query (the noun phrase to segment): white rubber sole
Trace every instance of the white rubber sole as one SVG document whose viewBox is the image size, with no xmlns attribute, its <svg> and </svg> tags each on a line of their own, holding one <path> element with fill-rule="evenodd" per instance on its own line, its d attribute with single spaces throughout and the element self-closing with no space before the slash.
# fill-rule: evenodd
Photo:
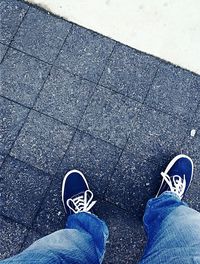
<svg viewBox="0 0 200 264">
<path fill-rule="evenodd" d="M 193 178 L 194 165 L 192 159 L 188 156 L 184 154 L 179 154 L 170 161 L 165 170 L 164 173 L 168 174 L 169 171 L 178 159 L 183 158 L 187 158 L 189 161 L 190 159 L 190 161 L 192 165 L 192 174 L 189 185 L 188 184 L 188 189 L 190 185 Z M 157 198 L 158 195 L 159 194 L 164 182 L 164 180 L 163 178 L 159 189 L 156 195 Z"/>
<path fill-rule="evenodd" d="M 88 183 L 85 177 L 82 172 L 78 171 L 80 170 L 72 169 L 74 170 L 69 170 L 71 171 L 67 172 L 63 179 L 62 186 L 62 200 L 65 211 L 67 210 L 65 209 L 66 207 L 64 199 L 64 195 L 65 183 L 68 177 L 71 173 L 77 173 L 81 175 L 89 191 L 90 189 L 88 185 Z"/>
</svg>

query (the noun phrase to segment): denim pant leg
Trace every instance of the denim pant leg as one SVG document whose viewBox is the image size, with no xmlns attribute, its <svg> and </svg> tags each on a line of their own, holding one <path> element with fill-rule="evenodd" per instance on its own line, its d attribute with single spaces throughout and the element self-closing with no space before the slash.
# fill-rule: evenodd
<svg viewBox="0 0 200 264">
<path fill-rule="evenodd" d="M 147 233 L 148 241 L 140 264 L 162 264 L 166 263 L 177 264 L 200 264 L 200 213 L 188 207 L 186 203 L 182 202 L 176 195 L 170 192 L 166 192 L 156 198 L 149 200 L 147 204 L 144 216 L 144 225 L 146 233 Z"/>
<path fill-rule="evenodd" d="M 40 239 L 35 242 L 29 247 L 21 253 L 15 256 L 5 260 L 0 263 L 4 264 L 13 263 L 22 264 L 26 263 L 49 264 L 53 263 L 66 264 L 94 264 L 102 262 L 105 251 L 105 244 L 108 237 L 108 229 L 105 223 L 96 216 L 92 214 L 86 213 L 82 213 L 74 214 L 68 217 L 66 227 L 66 229 L 60 230 L 53 233 Z"/>
</svg>

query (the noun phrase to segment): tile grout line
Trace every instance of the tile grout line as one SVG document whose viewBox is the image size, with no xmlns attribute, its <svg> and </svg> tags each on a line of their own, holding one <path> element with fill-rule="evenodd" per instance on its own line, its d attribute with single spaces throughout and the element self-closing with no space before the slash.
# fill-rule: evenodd
<svg viewBox="0 0 200 264">
<path fill-rule="evenodd" d="M 112 50 L 110 54 L 107 58 L 105 62 L 105 64 L 101 73 L 98 81 L 97 82 L 98 85 L 100 85 L 100 82 L 103 75 L 107 66 L 108 65 L 109 65 L 111 58 L 117 46 L 118 45 L 116 41 L 115 42 L 113 46 Z"/>
<path fill-rule="evenodd" d="M 22 51 L 24 50 L 21 50 L 18 48 L 12 46 L 8 46 L 10 50 L 11 49 L 12 49 L 16 51 L 32 58 L 41 62 L 50 66 L 52 66 L 52 63 L 50 63 L 41 59 L 40 58 L 28 53 L 29 52 Z"/>
<path fill-rule="evenodd" d="M 38 215 L 40 211 L 45 200 L 45 199 L 50 187 L 51 187 L 53 180 L 53 176 L 55 176 L 58 172 L 60 166 L 71 144 L 72 143 L 75 136 L 77 132 L 78 128 L 78 126 L 75 128 L 71 126 L 74 130 L 74 133 L 71 139 L 67 148 L 64 153 L 63 157 L 61 158 L 59 163 L 55 172 L 52 176 L 52 178 L 51 182 L 44 195 L 42 199 L 41 200 L 40 204 L 37 211 L 36 212 L 33 218 L 31 226 L 33 227 L 34 222 Z M 54 64 L 58 57 L 68 37 L 71 33 L 73 29 L 73 23 L 69 31 L 69 32 L 66 37 L 54 61 L 50 70 L 50 73 L 52 69 L 54 65 Z M 41 89 L 33 105 L 32 110 L 35 110 L 34 107 L 41 91 Z M 91 94 L 93 95 L 95 91 L 94 89 L 94 92 Z M 41 87 L 43 88 L 45 86 Z M 57 121 L 59 121 L 58 119 Z"/>
<path fill-rule="evenodd" d="M 118 165 L 123 154 L 128 144 L 128 142 L 131 136 L 131 132 L 130 132 L 127 138 L 126 142 L 124 146 L 121 150 L 120 154 L 118 158 L 115 166 L 110 176 L 110 180 L 108 180 L 108 183 L 110 183 L 111 178 L 114 174 L 117 169 Z M 138 110 L 138 114 L 137 112 L 135 120 L 132 125 L 133 127 L 137 121 L 138 117 L 142 110 L 142 103 Z M 105 199 L 107 191 L 108 190 L 109 184 L 107 184 L 107 188 L 105 190 L 103 194 Z"/>
<path fill-rule="evenodd" d="M 37 95 L 33 103 L 32 107 L 27 107 L 29 110 L 27 114 L 26 118 L 24 118 L 24 121 L 15 138 L 15 139 L 11 145 L 11 146 L 7 154 L 6 154 L 2 163 L 1 166 L 1 168 L 4 163 L 8 155 L 12 156 L 10 154 L 13 147 L 17 139 L 18 138 L 20 133 L 26 122 L 27 121 L 31 111 L 33 110 L 35 109 L 33 109 L 36 102 L 39 96 L 41 91 L 42 91 L 45 84 L 48 79 L 48 77 L 50 74 L 51 70 L 53 66 L 53 64 L 52 64 L 46 77 L 46 78 L 43 83 L 40 90 Z M 62 45 L 55 59 L 56 60 L 65 42 L 65 41 L 67 38 L 73 25 L 71 25 L 71 28 L 70 28 L 68 33 L 65 39 L 64 40 Z M 29 9 L 31 8 L 29 7 L 26 13 L 27 14 Z M 20 27 L 22 23 L 23 22 L 21 22 Z M 15 101 L 11 100 L 9 101 L 13 101 L 13 102 Z M 21 104 L 20 104 L 20 105 L 24 106 Z M 2 95 L 1 97 L 3 97 Z M 7 97 L 6 99 L 8 99 Z M 17 32 L 16 33 L 17 35 Z M 14 40 L 14 37 L 13 38 Z"/>
<path fill-rule="evenodd" d="M 102 84 L 97 83 L 86 78 L 82 76 L 69 71 L 69 70 L 64 69 L 61 67 L 54 65 L 48 63 L 33 56 L 19 50 L 18 51 L 23 53 L 24 54 L 34 58 L 44 63 L 49 64 L 47 65 L 57 68 L 55 69 L 59 69 L 64 70 L 70 74 L 75 75 L 73 76 L 78 77 L 82 80 L 85 80 L 89 82 L 94 84 L 94 85 L 102 87 L 117 94 L 121 95 L 131 100 L 142 104 L 143 105 L 155 110 L 159 112 L 175 118 L 181 121 L 183 121 L 187 123 L 182 117 L 178 117 L 174 114 L 173 113 L 169 113 L 163 110 L 150 105 L 145 102 L 146 99 L 151 88 L 153 82 L 152 82 L 143 102 L 137 100 L 131 97 L 113 89 L 113 88 L 106 86 Z M 28 108 L 31 108 L 18 102 L 8 98 L 2 95 L 0 95 L 0 96 L 4 97 L 9 100 L 19 104 Z M 197 108 L 193 114 L 193 116 L 194 116 L 198 109 Z M 154 80 L 156 76 L 154 76 L 153 80 Z M 60 121 L 59 119 L 56 120 Z M 31 107 L 34 108 L 34 107 L 35 106 Z M 35 110 L 37 109 L 32 109 Z M 15 49 L 14 47 L 13 49 Z M 3 60 L 2 61 L 3 63 Z M 158 69 L 157 70 L 158 72 Z"/>
<path fill-rule="evenodd" d="M 75 137 L 76 131 L 75 129 L 75 131 L 70 142 L 69 141 L 69 145 L 68 145 L 66 150 L 58 165 L 57 166 L 57 167 L 54 174 L 51 175 L 51 179 L 52 178 L 48 188 L 47 189 L 44 194 L 39 205 L 37 210 L 36 211 L 35 215 L 33 217 L 32 224 L 31 222 L 31 227 L 33 227 L 34 223 L 42 208 L 43 202 L 44 204 L 45 198 L 46 198 L 50 188 L 51 188 L 52 183 L 55 177 L 58 173 L 59 167 L 61 164 L 64 158 L 66 152 L 69 148 L 74 137 Z"/>
<path fill-rule="evenodd" d="M 78 123 L 73 135 L 66 150 L 65 150 L 64 154 L 59 163 L 57 167 L 57 169 L 54 175 L 56 175 L 58 172 L 59 168 L 63 161 L 66 155 L 66 154 L 72 143 L 76 134 L 77 134 L 77 131 L 87 134 L 87 133 L 84 132 L 79 129 L 79 126 L 83 118 L 84 114 L 85 113 L 87 108 L 89 105 L 96 90 L 94 88 L 94 91 L 91 96 L 88 102 L 88 103 L 85 108 L 83 112 L 82 116 L 79 121 L 79 123 Z M 95 83 L 95 88 L 97 87 L 101 77 L 101 75 L 97 83 Z M 41 210 L 37 210 L 39 211 L 36 213 L 35 218 L 37 217 L 37 213 Z M 103 70 L 102 73 L 103 75 Z M 41 205 L 42 207 L 42 202 Z M 116 147 L 115 145 L 114 147 Z M 64 43 L 63 44 L 64 46 Z M 115 48 L 115 45 L 114 46 Z M 113 49 L 114 51 L 114 48 Z"/>
<path fill-rule="evenodd" d="M 54 66 L 55 62 L 57 59 L 64 45 L 66 40 L 71 33 L 71 31 L 73 27 L 73 25 L 71 25 L 71 26 L 68 33 L 64 39 L 64 40 L 58 52 L 57 56 L 55 56 L 55 58 L 53 62 L 50 67 L 49 72 L 44 83 L 41 88 L 37 94 L 32 106 L 32 110 L 34 109 L 35 105 L 36 104 L 39 97 L 42 91 L 43 90 L 46 83 L 51 73 L 52 69 Z"/>
<path fill-rule="evenodd" d="M 160 62 L 157 67 L 154 77 L 152 78 L 152 82 L 150 83 L 149 88 L 143 100 L 142 104 L 144 105 L 147 98 L 149 94 L 151 89 L 153 86 L 155 80 L 157 76 L 161 63 L 162 62 Z"/>
<path fill-rule="evenodd" d="M 103 69 L 98 81 L 97 82 L 95 86 L 96 90 L 94 88 L 94 91 L 91 96 L 89 100 L 88 99 L 88 103 L 85 108 L 79 122 L 77 126 L 77 130 L 78 128 L 80 132 L 80 128 L 79 128 L 82 121 L 87 110 L 87 109 L 89 106 L 96 91 L 97 93 L 99 84 L 100 81 L 106 66 L 108 62 L 109 61 L 112 54 L 115 48 L 116 44 L 117 43 L 115 43 L 111 52 L 107 59 L 106 63 L 105 61 L 105 65 L 104 69 Z"/>
<path fill-rule="evenodd" d="M 43 115 L 53 119 L 54 120 L 72 128 L 81 133 L 83 133 L 82 132 L 91 136 L 97 139 L 104 141 L 104 142 L 112 145 L 113 146 L 119 148 L 117 149 L 122 149 L 122 148 L 111 143 L 110 142 L 98 137 L 96 137 L 88 132 L 80 129 L 79 127 L 74 127 L 62 121 L 55 118 L 54 117 L 47 114 L 39 111 L 40 110 L 35 109 L 34 110 L 32 106 L 32 108 L 24 105 L 6 97 L 0 95 L 0 97 L 4 98 L 19 105 L 28 109 L 29 109 L 28 115 L 31 113 L 29 112 L 33 110 Z M 189 125 L 186 121 L 169 114 L 160 110 L 147 105 L 150 109 L 154 109 L 154 110 L 167 115 L 171 117 L 173 117 Z M 1 165 L 2 166 L 8 154 L 10 154 L 10 152 L 18 136 L 18 133 L 16 137 L 16 138 L 11 146 L 10 150 L 5 156 L 3 161 Z M 24 122 L 25 123 L 27 119 L 26 117 Z M 145 106 L 145 105 L 140 103 L 140 104 Z M 21 127 L 20 131 L 21 133 L 21 129 L 22 129 Z M 80 120 L 79 124 L 81 122 Z M 24 125 L 25 124 L 21 125 L 24 126 Z M 89 105 L 89 102 L 88 105 L 86 107 Z M 85 110 L 86 112 L 86 108 Z"/>
<path fill-rule="evenodd" d="M 160 113 L 162 113 L 169 116 L 181 121 L 182 121 L 187 124 L 191 124 L 191 122 L 187 123 L 187 121 L 180 117 L 177 117 L 177 115 L 170 113 L 167 112 L 161 109 L 159 109 L 144 102 L 143 103 L 121 93 L 111 89 L 102 85 L 99 85 L 99 86 L 115 93 L 121 95 L 130 100 L 138 103 L 144 106 L 144 107 L 148 107 L 149 109 L 154 110 Z M 3 95 L 0 95 L 0 97 L 4 98 L 10 101 L 20 105 L 29 109 L 31 108 L 33 110 L 50 117 L 53 118 L 58 121 L 69 126 L 72 126 L 62 121 L 43 112 L 41 112 L 35 108 L 34 107 L 30 107 L 21 103 L 18 102 Z M 98 84 L 90 81 L 88 79 L 82 78 L 82 80 L 85 80 L 94 84 L 94 85 L 98 86 Z M 199 108 L 197 108 L 193 114 L 197 114 L 196 113 L 198 109 Z M 200 102 L 199 105 L 200 107 Z M 97 88 L 99 87 L 95 87 Z"/>
<path fill-rule="evenodd" d="M 4 220 L 5 221 L 13 223 L 20 225 L 25 228 L 28 229 L 32 228 L 28 225 L 26 225 L 26 224 L 19 221 L 11 217 L 6 215 L 7 214 L 1 213 L 0 214 L 0 218 L 3 218 Z"/>
<path fill-rule="evenodd" d="M 1 60 L 0 61 L 0 65 L 2 63 L 8 51 L 9 48 L 10 47 L 1 43 L 0 44 L 1 44 L 5 46 L 6 48 L 6 50 Z"/>
<path fill-rule="evenodd" d="M 28 7 L 20 23 L 19 24 L 18 28 L 17 28 L 15 33 L 13 35 L 9 43 L 10 44 L 5 45 L 8 47 L 5 54 L 4 55 L 1 61 L 2 64 L 8 52 L 11 47 L 11 44 L 19 30 L 24 20 L 27 15 L 28 11 L 29 11 L 30 7 L 31 6 L 27 5 Z"/>
<path fill-rule="evenodd" d="M 89 134 L 91 136 L 90 134 L 84 131 L 81 131 L 79 128 L 80 124 L 83 119 L 84 115 L 85 114 L 87 109 L 90 104 L 90 103 L 92 100 L 93 96 L 97 90 L 97 87 L 100 81 L 101 77 L 103 74 L 104 69 L 103 69 L 100 77 L 98 81 L 96 82 L 98 83 L 93 82 L 91 83 L 94 83 L 95 87 L 95 88 L 89 99 L 87 104 L 80 119 L 78 125 L 77 123 L 76 129 L 72 138 L 62 158 L 58 166 L 56 173 L 58 173 L 58 169 L 59 167 L 62 163 L 64 159 L 69 148 L 70 147 L 77 132 L 82 133 Z M 116 42 L 111 53 L 109 57 L 110 57 L 113 51 L 116 44 Z M 90 82 L 92 81 L 90 81 L 86 79 L 85 80 Z M 107 142 L 103 140 L 104 142 L 109 143 Z M 85 79 L 83 78 L 82 78 L 83 80 Z M 114 147 L 116 147 L 115 144 Z M 111 143 L 110 144 L 113 146 Z M 81 76 L 80 77 L 81 79 Z"/>
<path fill-rule="evenodd" d="M 131 131 L 128 136 L 125 144 L 121 151 L 121 152 L 118 158 L 115 166 L 110 176 L 110 180 L 109 180 L 107 175 L 108 183 L 111 183 L 110 182 L 111 178 L 114 174 L 116 170 L 122 156 L 123 152 L 124 152 L 129 140 L 129 139 L 131 135 Z M 142 103 L 138 101 L 133 99 L 128 96 L 121 93 L 119 93 L 115 91 L 116 93 L 121 94 L 125 97 L 137 102 L 141 104 L 141 106 L 140 106 L 137 114 L 136 117 L 134 124 L 136 123 L 139 113 L 141 112 L 142 106 L 145 100 Z M 103 196 L 105 199 L 107 191 L 109 186 L 108 185 L 110 184 L 108 184 L 107 187 L 103 193 Z M 116 42 L 113 49 L 112 54 L 116 48 L 119 44 L 120 43 Z M 152 82 L 152 84 L 157 73 L 158 69 L 157 70 Z M 110 90 L 114 90 L 107 87 L 104 87 L 104 85 L 101 85 L 105 88 L 109 89 Z M 102 73 L 102 76 L 105 70 L 106 66 L 106 64 Z M 100 77 L 99 81 L 99 83 L 101 79 Z M 112 56 L 110 56 L 109 61 L 111 57 Z M 152 85 L 151 83 L 150 87 Z M 102 178 L 101 181 L 103 180 Z M 108 65 L 108 62 L 107 63 Z M 159 64 L 160 66 L 160 63 Z M 149 89 L 150 91 L 150 88 Z"/>
<path fill-rule="evenodd" d="M 36 220 L 39 213 L 41 209 L 47 195 L 50 187 L 51 187 L 53 180 L 58 170 L 58 168 L 60 165 L 66 152 L 65 150 L 64 153 L 64 154 L 56 168 L 55 173 L 52 174 L 51 178 L 52 178 L 48 188 L 47 189 L 44 194 L 44 195 L 41 200 L 37 210 L 36 211 L 35 216 L 34 214 L 33 219 L 31 225 L 32 227 L 33 225 L 35 220 Z M 68 33 L 64 39 L 64 40 L 53 62 L 48 75 L 45 82 L 46 83 L 54 65 L 62 49 L 66 42 L 67 38 L 71 35 L 73 29 L 73 25 L 72 23 Z M 40 94 L 43 89 L 45 84 L 44 84 L 37 95 L 33 104 L 32 109 L 33 111 L 36 104 L 38 97 L 39 99 Z M 76 133 L 76 130 L 75 130 L 71 140 L 70 140 L 69 144 L 67 148 L 68 149 L 70 144 Z M 24 243 L 23 244 L 24 246 Z"/>
<path fill-rule="evenodd" d="M 113 206 L 120 209 L 121 210 L 122 210 L 132 216 L 133 216 L 133 220 L 134 220 L 134 216 L 135 218 L 133 211 L 129 210 L 128 210 L 124 208 L 119 205 L 117 205 L 113 202 L 106 199 L 107 198 L 102 198 L 97 196 L 97 200 L 98 198 L 101 202 L 101 200 L 104 202 L 106 202 L 112 206 Z"/>
<path fill-rule="evenodd" d="M 80 124 L 83 119 L 84 115 L 85 114 L 87 109 L 90 104 L 90 103 L 92 100 L 93 96 L 98 89 L 97 87 L 103 74 L 104 70 L 106 66 L 106 63 L 105 66 L 103 70 L 102 71 L 101 75 L 99 79 L 95 84 L 95 88 L 92 94 L 89 99 L 87 104 L 80 119 L 78 124 L 77 125 L 75 132 L 68 146 L 68 147 L 65 152 L 59 164 L 58 169 L 59 167 L 63 161 L 65 157 L 67 152 L 70 147 L 77 132 L 82 133 L 88 134 L 88 135 L 92 136 L 92 135 L 84 131 L 81 131 L 79 128 Z M 109 57 L 110 58 L 113 51 L 115 47 L 116 43 L 115 43 L 111 53 Z M 113 146 L 118 148 L 117 146 L 113 145 L 109 142 L 109 145 L 110 144 Z M 98 139 L 102 140 L 102 139 L 98 138 L 96 139 Z M 103 140 L 105 142 L 108 143 L 108 142 Z M 57 172 L 58 174 L 58 170 L 57 168 Z M 95 138 L 97 137 L 93 137 Z M 108 60 L 109 62 L 109 59 Z"/>
</svg>

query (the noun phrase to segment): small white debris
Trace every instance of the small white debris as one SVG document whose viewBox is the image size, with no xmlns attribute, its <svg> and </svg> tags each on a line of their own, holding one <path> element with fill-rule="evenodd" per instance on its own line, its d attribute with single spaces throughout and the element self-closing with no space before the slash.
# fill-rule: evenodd
<svg viewBox="0 0 200 264">
<path fill-rule="evenodd" d="M 193 129 L 191 131 L 191 137 L 194 137 L 196 135 L 196 131 L 197 130 Z"/>
<path fill-rule="evenodd" d="M 112 73 L 111 72 L 111 69 L 110 68 L 106 69 L 108 70 L 108 74 Z"/>
<path fill-rule="evenodd" d="M 57 214 L 59 217 L 61 215 L 61 211 L 60 210 Z"/>
<path fill-rule="evenodd" d="M 149 183 L 144 184 L 147 186 L 148 186 L 151 184 Z"/>
</svg>

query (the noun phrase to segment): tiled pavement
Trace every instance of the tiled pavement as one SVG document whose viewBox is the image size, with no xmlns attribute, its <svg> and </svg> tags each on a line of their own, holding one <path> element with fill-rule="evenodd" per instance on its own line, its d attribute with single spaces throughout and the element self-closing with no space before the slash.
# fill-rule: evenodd
<svg viewBox="0 0 200 264">
<path fill-rule="evenodd" d="M 159 172 L 171 157 L 181 152 L 190 154 L 195 161 L 195 175 L 194 182 L 187 196 L 187 202 L 200 211 L 200 77 L 190 72 L 130 48 L 101 35 L 65 21 L 19 1 L 11 0 L 1 0 L 0 5 L 1 20 L 0 49 L 0 83 L 1 87 L 0 108 L 1 125 L 0 130 L 0 162 L 1 166 L 0 183 L 0 259 L 18 253 L 38 238 L 64 226 L 65 217 L 60 198 L 61 181 L 65 172 L 72 168 L 81 169 L 86 175 L 99 202 L 96 207 L 96 213 L 109 224 L 110 236 L 104 263 L 136 263 L 140 257 L 145 243 L 145 237 L 142 225 L 142 217 L 146 201 L 155 194 L 160 180 Z M 190 136 L 191 129 L 198 130 L 194 138 Z"/>
</svg>

